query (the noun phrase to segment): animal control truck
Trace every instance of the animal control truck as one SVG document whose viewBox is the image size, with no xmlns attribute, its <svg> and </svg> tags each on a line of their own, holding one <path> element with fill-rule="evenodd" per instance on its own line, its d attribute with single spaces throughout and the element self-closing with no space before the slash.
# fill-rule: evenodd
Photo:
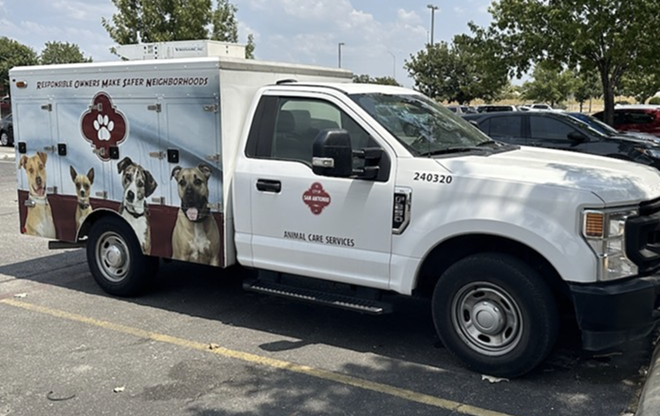
<svg viewBox="0 0 660 416">
<path fill-rule="evenodd" d="M 390 294 L 431 298 L 434 327 L 446 348 L 472 370 L 504 377 L 517 377 L 535 368 L 549 354 L 558 336 L 561 315 L 569 311 L 579 325 L 584 350 L 601 350 L 649 334 L 660 318 L 660 175 L 647 166 L 599 157 L 497 143 L 419 92 L 399 87 L 351 83 L 351 74 L 344 70 L 250 60 L 223 55 L 214 56 L 12 68 L 10 77 L 16 141 L 20 226 L 23 233 L 48 237 L 54 247 L 85 246 L 91 275 L 107 293 L 122 296 L 137 295 L 156 272 L 159 259 L 174 259 L 224 268 L 236 264 L 257 270 L 256 279 L 245 282 L 245 289 L 376 314 L 391 312 Z"/>
</svg>

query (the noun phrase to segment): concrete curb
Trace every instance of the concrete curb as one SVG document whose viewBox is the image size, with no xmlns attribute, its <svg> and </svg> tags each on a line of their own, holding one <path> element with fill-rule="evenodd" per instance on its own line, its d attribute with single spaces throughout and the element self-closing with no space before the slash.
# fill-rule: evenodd
<svg viewBox="0 0 660 416">
<path fill-rule="evenodd" d="M 14 161 L 15 159 L 15 154 L 0 154 L 0 160 L 5 161 Z"/>
<path fill-rule="evenodd" d="M 660 415 L 660 338 L 657 338 L 654 352 L 649 367 L 647 378 L 642 391 L 637 411 L 634 416 L 656 416 Z"/>
</svg>

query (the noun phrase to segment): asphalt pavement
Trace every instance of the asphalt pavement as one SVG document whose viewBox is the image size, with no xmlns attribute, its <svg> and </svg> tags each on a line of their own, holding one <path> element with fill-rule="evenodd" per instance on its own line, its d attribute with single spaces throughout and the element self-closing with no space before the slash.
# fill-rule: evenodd
<svg viewBox="0 0 660 416">
<path fill-rule="evenodd" d="M 117 299 L 103 293 L 89 276 L 83 250 L 47 251 L 45 240 L 19 235 L 13 179 L 0 183 L 0 381 L 0 416 L 91 414 L 127 414 L 216 416 L 325 415 L 388 415 L 559 416 L 660 416 L 660 351 L 652 349 L 652 337 L 604 355 L 587 355 L 572 342 L 563 342 L 540 369 L 518 380 L 495 380 L 467 371 L 450 358 L 435 336 L 428 314 L 429 305 L 406 299 L 396 301 L 396 313 L 380 318 L 243 293 L 240 288 L 242 269 L 233 269 L 218 280 L 216 271 L 178 263 L 162 264 L 158 284 L 150 294 L 137 299 Z M 0 147 L 0 177 L 15 175 L 13 149 Z"/>
</svg>

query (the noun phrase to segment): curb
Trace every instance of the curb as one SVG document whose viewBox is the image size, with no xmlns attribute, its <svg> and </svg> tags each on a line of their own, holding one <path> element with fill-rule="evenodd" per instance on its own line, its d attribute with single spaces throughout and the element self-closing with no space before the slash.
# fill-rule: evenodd
<svg viewBox="0 0 660 416">
<path fill-rule="evenodd" d="M 649 367 L 647 379 L 642 391 L 637 411 L 634 416 L 656 416 L 660 415 L 660 339 L 656 339 L 655 349 Z"/>
<path fill-rule="evenodd" d="M 0 155 L 0 160 L 5 161 L 14 161 L 15 159 L 15 155 L 13 154 L 4 154 Z"/>
</svg>

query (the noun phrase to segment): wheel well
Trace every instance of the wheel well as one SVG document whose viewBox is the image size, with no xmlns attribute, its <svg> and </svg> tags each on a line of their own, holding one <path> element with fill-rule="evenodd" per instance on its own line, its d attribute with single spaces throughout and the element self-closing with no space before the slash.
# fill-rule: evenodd
<svg viewBox="0 0 660 416">
<path fill-rule="evenodd" d="M 566 284 L 561 278 L 556 270 L 543 256 L 533 249 L 519 242 L 498 236 L 477 234 L 456 237 L 443 242 L 434 248 L 425 258 L 418 274 L 415 294 L 424 297 L 431 297 L 434 288 L 437 281 L 450 266 L 465 257 L 482 252 L 493 252 L 511 255 L 520 259 L 539 272 L 548 283 L 558 300 L 567 301 L 570 293 Z"/>
<path fill-rule="evenodd" d="M 77 241 L 81 241 L 82 239 L 87 238 L 91 229 L 94 224 L 100 220 L 109 216 L 113 216 L 119 218 L 123 221 L 125 221 L 116 211 L 100 208 L 102 209 L 96 209 L 89 214 L 85 219 L 83 223 L 78 231 L 77 237 Z"/>
</svg>

